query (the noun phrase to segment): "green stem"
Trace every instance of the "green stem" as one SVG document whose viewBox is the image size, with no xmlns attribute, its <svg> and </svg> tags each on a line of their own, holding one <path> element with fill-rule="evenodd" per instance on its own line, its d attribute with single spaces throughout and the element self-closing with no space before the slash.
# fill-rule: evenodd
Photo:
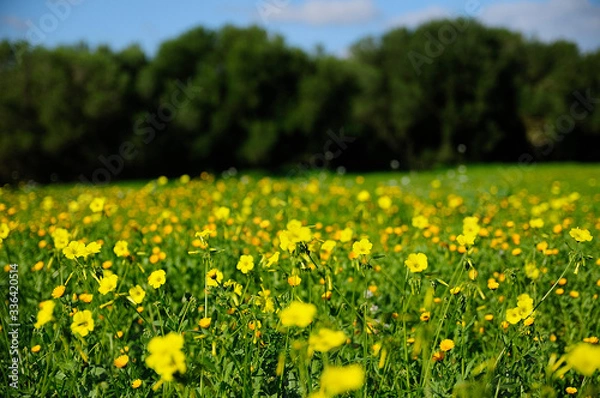
<svg viewBox="0 0 600 398">
<path fill-rule="evenodd" d="M 367 367 L 368 361 L 368 351 L 367 347 L 368 343 L 367 324 L 367 317 L 366 315 L 368 302 L 365 302 L 363 308 L 363 353 L 365 368 L 365 372 Z M 366 398 L 367 396 L 367 381 L 365 378 L 365 383 L 363 387 L 364 397 Z"/>
<path fill-rule="evenodd" d="M 205 268 L 204 266 L 205 270 L 204 276 L 205 274 L 204 283 L 204 317 L 207 318 L 208 316 L 208 288 L 207 283 L 206 276 L 208 273 L 208 262 L 205 256 L 204 262 Z"/>
<path fill-rule="evenodd" d="M 354 313 L 360 321 L 363 321 L 363 317 L 361 313 L 358 311 L 356 309 L 348 300 L 337 288 L 334 284 L 333 286 L 334 291 L 342 298 L 342 299 Z M 367 323 L 367 328 L 373 333 L 375 332 Z"/>
<path fill-rule="evenodd" d="M 283 386 L 285 370 L 285 358 L 284 360 L 284 364 L 280 377 L 280 392 L 283 393 Z M 286 356 L 287 354 L 288 347 L 289 341 L 289 331 L 286 331 L 286 337 L 284 346 L 283 355 Z M 309 389 L 306 390 L 309 391 Z"/>
<path fill-rule="evenodd" d="M 528 315 L 527 318 L 532 315 L 537 308 L 545 301 L 548 296 L 554 289 L 558 284 L 562 278 L 563 278 L 573 261 L 572 257 L 559 277 L 551 287 L 545 294 L 540 301 L 536 304 L 532 310 Z"/>
<path fill-rule="evenodd" d="M 432 349 L 431 351 L 432 353 L 437 345 L 442 328 L 452 300 L 452 294 L 446 304 L 437 326 L 435 336 L 433 340 Z M 459 267 L 455 269 L 453 274 L 450 280 L 450 284 L 447 288 L 448 292 L 455 283 L 460 279 L 464 270 L 464 264 L 466 257 L 466 252 L 462 258 Z M 431 357 L 424 359 L 424 364 L 425 370 L 423 374 L 422 383 L 422 387 L 425 387 L 425 382 L 426 384 L 431 372 L 433 361 Z"/>
</svg>

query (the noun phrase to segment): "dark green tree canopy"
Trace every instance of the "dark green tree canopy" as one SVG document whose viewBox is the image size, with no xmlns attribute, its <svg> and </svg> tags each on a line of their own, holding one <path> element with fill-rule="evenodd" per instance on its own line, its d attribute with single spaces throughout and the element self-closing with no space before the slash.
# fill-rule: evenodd
<svg viewBox="0 0 600 398">
<path fill-rule="evenodd" d="M 463 162 L 517 162 L 524 156 L 536 160 L 600 160 L 596 150 L 600 141 L 600 73 L 600 51 L 582 54 L 575 44 L 562 41 L 547 44 L 524 39 L 519 33 L 483 26 L 471 18 L 428 22 L 413 30 L 398 28 L 378 37 L 367 37 L 353 44 L 346 59 L 335 58 L 320 51 L 310 54 L 286 44 L 283 38 L 256 27 L 225 26 L 217 31 L 198 27 L 162 44 L 156 56 L 150 60 L 137 44 L 116 52 L 104 45 L 92 50 L 85 44 L 54 48 L 32 47 L 23 42 L 0 41 L 0 181 L 7 182 L 24 179 L 105 182 L 117 179 L 172 175 L 236 167 L 282 171 L 344 166 L 351 170 L 385 169 L 393 158 L 403 168 L 427 168 Z"/>
</svg>

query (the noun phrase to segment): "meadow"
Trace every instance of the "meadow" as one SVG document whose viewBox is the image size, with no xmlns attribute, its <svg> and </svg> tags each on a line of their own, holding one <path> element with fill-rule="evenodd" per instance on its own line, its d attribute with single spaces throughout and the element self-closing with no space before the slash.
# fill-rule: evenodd
<svg viewBox="0 0 600 398">
<path fill-rule="evenodd" d="M 600 165 L 553 164 L 544 166 L 490 165 L 417 173 L 385 173 L 358 175 L 308 174 L 290 178 L 255 175 L 215 176 L 211 174 L 100 186 L 67 185 L 9 186 L 0 189 L 0 250 L 2 307 L 0 396 L 71 397 L 179 396 L 184 397 L 409 397 L 432 396 L 479 397 L 594 397 L 600 395 L 600 306 Z"/>
</svg>

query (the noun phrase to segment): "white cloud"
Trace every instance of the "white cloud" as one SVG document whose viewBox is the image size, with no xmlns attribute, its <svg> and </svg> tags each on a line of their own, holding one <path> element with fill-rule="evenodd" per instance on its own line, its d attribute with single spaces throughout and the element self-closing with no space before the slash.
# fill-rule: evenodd
<svg viewBox="0 0 600 398">
<path fill-rule="evenodd" d="M 299 5 L 286 5 L 278 9 L 274 9 L 269 14 L 269 19 L 274 21 L 289 22 L 295 22 L 315 25 L 338 24 L 353 24 L 371 21 L 377 16 L 377 11 L 373 0 L 309 0 Z"/>
<path fill-rule="evenodd" d="M 483 8 L 479 17 L 481 21 L 488 25 L 505 27 L 522 32 L 528 36 L 533 36 L 545 42 L 563 39 L 577 42 L 583 50 L 592 50 L 600 47 L 600 6 L 592 4 L 589 0 L 550 0 L 546 2 L 537 2 L 529 1 L 499 4 L 494 4 Z"/>
<path fill-rule="evenodd" d="M 440 19 L 452 17 L 450 11 L 442 7 L 436 6 L 431 6 L 420 10 L 403 14 L 394 18 L 389 21 L 390 27 L 403 26 L 410 28 L 415 28 L 421 24 L 434 19 Z"/>
<path fill-rule="evenodd" d="M 15 30 L 22 31 L 24 31 L 28 29 L 28 24 L 27 26 L 26 21 L 18 17 L 11 15 L 3 15 L 0 20 L 2 24 L 10 27 Z"/>
<path fill-rule="evenodd" d="M 472 2 L 480 5 L 475 14 L 466 9 L 454 11 L 449 9 L 437 6 L 428 7 L 421 10 L 397 16 L 389 21 L 389 26 L 404 26 L 412 28 L 430 20 L 474 15 L 483 23 L 489 26 L 505 27 L 511 30 L 520 32 L 529 38 L 533 37 L 545 42 L 549 42 L 564 39 L 577 43 L 582 50 L 595 50 L 600 48 L 600 6 L 593 3 L 589 0 L 559 0 L 535 1 L 527 0 L 490 4 L 486 2 Z"/>
</svg>

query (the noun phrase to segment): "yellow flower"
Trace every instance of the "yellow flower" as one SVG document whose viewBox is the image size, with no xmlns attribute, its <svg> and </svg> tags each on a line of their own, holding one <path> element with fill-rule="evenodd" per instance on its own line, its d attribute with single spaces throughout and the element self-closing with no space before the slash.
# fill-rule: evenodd
<svg viewBox="0 0 600 398">
<path fill-rule="evenodd" d="M 39 261 L 31 268 L 33 272 L 34 271 L 39 271 L 44 268 L 44 263 L 43 261 Z"/>
<path fill-rule="evenodd" d="M 474 236 L 478 234 L 481 228 L 479 227 L 478 222 L 479 222 L 479 218 L 475 217 L 465 217 L 463 220 L 463 235 L 472 235 Z"/>
<path fill-rule="evenodd" d="M 322 328 L 315 334 L 311 334 L 308 342 L 310 351 L 327 352 L 334 348 L 338 347 L 345 343 L 347 338 L 343 331 L 336 331 L 326 328 Z"/>
<path fill-rule="evenodd" d="M 73 259 L 84 256 L 87 254 L 86 248 L 84 244 L 80 242 L 76 241 L 71 241 L 68 245 L 62 249 L 62 253 L 69 259 Z"/>
<path fill-rule="evenodd" d="M 240 260 L 239 260 L 236 268 L 242 272 L 243 274 L 247 274 L 249 272 L 254 268 L 254 260 L 252 255 L 241 255 Z"/>
<path fill-rule="evenodd" d="M 254 321 L 250 321 L 248 324 L 248 328 L 253 331 L 262 327 L 262 322 L 258 320 Z"/>
<path fill-rule="evenodd" d="M 297 301 L 293 301 L 288 307 L 282 310 L 279 314 L 281 321 L 282 325 L 287 326 L 295 326 L 303 328 L 307 326 L 312 322 L 317 311 L 316 306 L 312 304 L 308 303 L 304 303 Z"/>
<path fill-rule="evenodd" d="M 122 368 L 126 366 L 129 361 L 129 359 L 128 355 L 121 355 L 114 360 L 114 366 L 118 368 Z"/>
<path fill-rule="evenodd" d="M 521 319 L 521 312 L 519 308 L 515 308 L 509 309 L 506 311 L 506 321 L 507 321 L 511 324 L 517 324 Z"/>
<path fill-rule="evenodd" d="M 521 319 L 525 319 L 530 315 L 532 314 L 534 307 L 533 303 L 533 299 L 527 294 L 522 294 L 517 297 L 517 308 L 519 309 L 520 313 Z"/>
<path fill-rule="evenodd" d="M 450 293 L 453 295 L 457 295 L 462 290 L 460 286 L 455 286 L 457 287 L 454 287 L 450 289 Z"/>
<path fill-rule="evenodd" d="M 224 287 L 226 288 L 233 287 L 233 291 L 236 295 L 241 296 L 243 291 L 243 286 L 231 279 L 224 283 Z"/>
<path fill-rule="evenodd" d="M 91 294 L 83 293 L 79 295 L 79 300 L 80 300 L 86 303 L 90 303 L 92 301 L 93 297 L 93 295 Z"/>
<path fill-rule="evenodd" d="M 325 368 L 321 376 L 320 381 L 321 390 L 324 396 L 330 397 L 335 395 L 342 394 L 346 392 L 358 390 L 363 386 L 365 377 L 365 372 L 363 368 L 355 363 L 344 367 L 333 366 L 329 366 Z"/>
<path fill-rule="evenodd" d="M 200 320 L 198 323 L 201 328 L 206 329 L 210 327 L 211 323 L 211 318 L 209 317 L 205 317 L 201 319 Z"/>
<path fill-rule="evenodd" d="M 572 387 L 566 387 L 565 392 L 570 395 L 576 394 L 578 390 L 576 389 L 578 388 Z"/>
<path fill-rule="evenodd" d="M 144 290 L 140 285 L 136 285 L 136 286 L 130 288 L 129 291 L 129 297 L 134 303 L 138 304 L 142 303 L 143 299 L 145 298 L 145 294 L 146 294 Z"/>
<path fill-rule="evenodd" d="M 141 386 L 142 382 L 140 379 L 138 379 L 134 380 L 131 384 L 132 388 L 135 389 L 139 388 Z"/>
<path fill-rule="evenodd" d="M 230 213 L 230 209 L 222 206 L 222 207 L 217 208 L 214 210 L 214 214 L 217 219 L 220 220 L 225 220 L 229 218 Z"/>
<path fill-rule="evenodd" d="M 335 247 L 336 246 L 336 242 L 332 240 L 326 240 L 321 246 L 321 250 L 327 252 L 327 253 L 331 253 Z"/>
<path fill-rule="evenodd" d="M 570 230 L 569 235 L 573 238 L 578 242 L 591 241 L 593 238 L 590 233 L 589 230 L 585 229 L 581 229 L 577 227 Z"/>
<path fill-rule="evenodd" d="M 279 236 L 280 243 L 280 247 L 282 250 L 291 252 L 295 250 L 296 245 L 291 240 L 289 236 L 289 232 L 287 231 L 280 231 Z"/>
<path fill-rule="evenodd" d="M 292 275 L 288 277 L 287 281 L 290 286 L 295 287 L 300 285 L 302 279 L 297 275 Z"/>
<path fill-rule="evenodd" d="M 54 299 L 62 297 L 66 289 L 67 288 L 63 285 L 59 285 L 53 289 L 52 296 Z"/>
<path fill-rule="evenodd" d="M 540 273 L 540 271 L 537 267 L 535 263 L 528 262 L 525 266 L 525 272 L 526 276 L 530 279 L 535 280 L 539 277 Z"/>
<path fill-rule="evenodd" d="M 445 339 L 440 342 L 440 349 L 445 352 L 449 351 L 455 347 L 455 344 L 453 340 L 449 339 Z"/>
<path fill-rule="evenodd" d="M 265 267 L 269 267 L 274 264 L 278 262 L 280 257 L 280 252 L 276 251 L 272 256 L 270 256 L 265 264 Z"/>
<path fill-rule="evenodd" d="M 223 273 L 217 269 L 213 268 L 207 272 L 206 277 L 206 285 L 209 287 L 215 287 L 221 284 L 221 283 L 223 279 Z"/>
<path fill-rule="evenodd" d="M 476 237 L 473 235 L 468 234 L 466 235 L 460 234 L 456 239 L 460 246 L 469 246 L 473 245 Z"/>
<path fill-rule="evenodd" d="M 155 337 L 148 343 L 148 350 L 150 354 L 146 359 L 146 365 L 154 370 L 157 374 L 161 376 L 161 380 L 166 381 L 173 381 L 173 374 L 177 372 L 182 373 L 186 372 L 185 356 L 182 350 L 184 342 L 183 335 L 172 332 L 163 337 Z"/>
<path fill-rule="evenodd" d="M 130 253 L 128 249 L 128 242 L 121 240 L 114 245 L 113 252 L 119 257 L 126 257 L 130 255 Z"/>
<path fill-rule="evenodd" d="M 600 347 L 586 343 L 579 343 L 569 351 L 566 356 L 567 363 L 577 372 L 585 376 L 592 376 L 595 371 L 600 368 Z"/>
<path fill-rule="evenodd" d="M 392 201 L 390 197 L 388 196 L 383 196 L 379 198 L 378 199 L 378 204 L 381 209 L 386 210 L 390 208 L 392 204 Z"/>
<path fill-rule="evenodd" d="M 68 204 L 69 211 L 75 213 L 73 212 L 77 212 L 80 208 L 80 206 L 78 202 L 76 201 L 70 201 Z"/>
<path fill-rule="evenodd" d="M 90 204 L 89 207 L 94 213 L 99 212 L 101 212 L 103 210 L 105 202 L 105 198 L 94 198 Z"/>
<path fill-rule="evenodd" d="M 492 278 L 488 279 L 487 285 L 489 289 L 494 290 L 498 289 L 499 285 L 495 278 Z"/>
<path fill-rule="evenodd" d="M 206 228 L 206 229 L 196 232 L 194 236 L 203 240 L 205 240 L 212 235 L 214 231 L 212 229 Z"/>
<path fill-rule="evenodd" d="M 520 303 L 528 303 L 528 305 L 532 305 L 533 304 L 533 300 L 528 294 L 524 293 L 517 297 L 517 302 Z"/>
<path fill-rule="evenodd" d="M 468 272 L 468 276 L 471 280 L 475 280 L 476 279 L 478 275 L 478 271 L 474 268 L 471 268 Z"/>
<path fill-rule="evenodd" d="M 51 235 L 53 239 L 55 248 L 60 250 L 61 249 L 65 248 L 69 243 L 71 235 L 70 234 L 66 229 L 60 228 L 58 228 L 54 230 L 54 231 Z"/>
<path fill-rule="evenodd" d="M 362 239 L 358 242 L 354 242 L 352 249 L 353 252 L 359 255 L 367 255 L 371 253 L 371 251 L 373 244 L 367 239 Z"/>
<path fill-rule="evenodd" d="M 361 190 L 357 196 L 357 199 L 361 202 L 365 202 L 369 200 L 370 198 L 370 194 L 368 191 L 364 190 Z"/>
<path fill-rule="evenodd" d="M 148 282 L 154 289 L 158 289 L 161 286 L 166 282 L 166 272 L 163 270 L 159 270 L 152 272 L 148 278 Z"/>
<path fill-rule="evenodd" d="M 37 329 L 41 328 L 45 324 L 49 322 L 53 319 L 53 312 L 55 305 L 53 300 L 42 301 L 39 305 L 40 309 L 37 315 L 37 321 L 34 326 Z"/>
<path fill-rule="evenodd" d="M 258 306 L 262 306 L 262 311 L 266 313 L 271 313 L 275 312 L 274 300 L 271 296 L 271 291 L 268 289 L 264 289 L 258 293 L 258 298 L 257 296 L 254 303 Z M 240 287 L 240 293 L 237 295 L 241 295 L 241 284 Z"/>
<path fill-rule="evenodd" d="M 41 350 L 41 346 L 39 345 L 35 345 L 31 348 L 31 352 L 36 353 L 37 353 Z"/>
<path fill-rule="evenodd" d="M 94 320 L 91 311 L 87 310 L 76 312 L 73 317 L 73 322 L 71 325 L 71 329 L 74 334 L 78 334 L 83 337 L 87 336 L 94 328 Z"/>
<path fill-rule="evenodd" d="M 340 236 L 339 238 L 340 242 L 344 243 L 350 241 L 352 238 L 354 234 L 354 231 L 350 228 L 346 228 L 340 232 Z"/>
<path fill-rule="evenodd" d="M 380 343 L 376 343 L 371 346 L 371 347 L 374 356 L 378 356 L 381 350 L 382 346 L 382 344 Z M 384 351 L 385 353 L 385 350 Z"/>
<path fill-rule="evenodd" d="M 533 228 L 542 228 L 544 225 L 544 223 L 543 219 L 539 218 L 535 218 L 537 219 L 531 219 L 529 223 L 530 227 Z"/>
<path fill-rule="evenodd" d="M 416 273 L 424 271 L 428 267 L 428 263 L 426 255 L 422 253 L 411 253 L 405 263 L 411 272 Z"/>
<path fill-rule="evenodd" d="M 306 242 L 310 241 L 312 238 L 310 229 L 307 227 L 303 227 L 301 222 L 297 220 L 292 220 L 287 223 L 287 227 L 288 237 L 293 243 Z"/>
<path fill-rule="evenodd" d="M 590 336 L 592 337 L 587 337 L 583 339 L 583 341 L 589 343 L 594 344 L 598 344 L 600 340 L 595 336 Z"/>
<path fill-rule="evenodd" d="M 96 242 L 91 242 L 86 246 L 85 247 L 85 252 L 84 257 L 86 257 L 89 255 L 99 253 L 101 249 L 101 245 Z"/>
<path fill-rule="evenodd" d="M 7 238 L 10 231 L 9 227 L 8 226 L 6 223 L 0 223 L 0 240 L 5 239 Z"/>
<path fill-rule="evenodd" d="M 417 228 L 419 229 L 423 229 L 429 226 L 429 222 L 427 218 L 422 215 L 418 215 L 418 216 L 412 218 L 412 226 Z"/>
<path fill-rule="evenodd" d="M 41 205 L 42 207 L 45 211 L 49 211 L 53 208 L 54 204 L 54 201 L 52 197 L 48 196 L 45 196 Z"/>
<path fill-rule="evenodd" d="M 118 280 L 118 276 L 116 274 L 112 274 L 111 276 L 105 277 L 100 278 L 98 292 L 103 295 L 105 295 L 110 292 L 116 289 Z"/>
</svg>

